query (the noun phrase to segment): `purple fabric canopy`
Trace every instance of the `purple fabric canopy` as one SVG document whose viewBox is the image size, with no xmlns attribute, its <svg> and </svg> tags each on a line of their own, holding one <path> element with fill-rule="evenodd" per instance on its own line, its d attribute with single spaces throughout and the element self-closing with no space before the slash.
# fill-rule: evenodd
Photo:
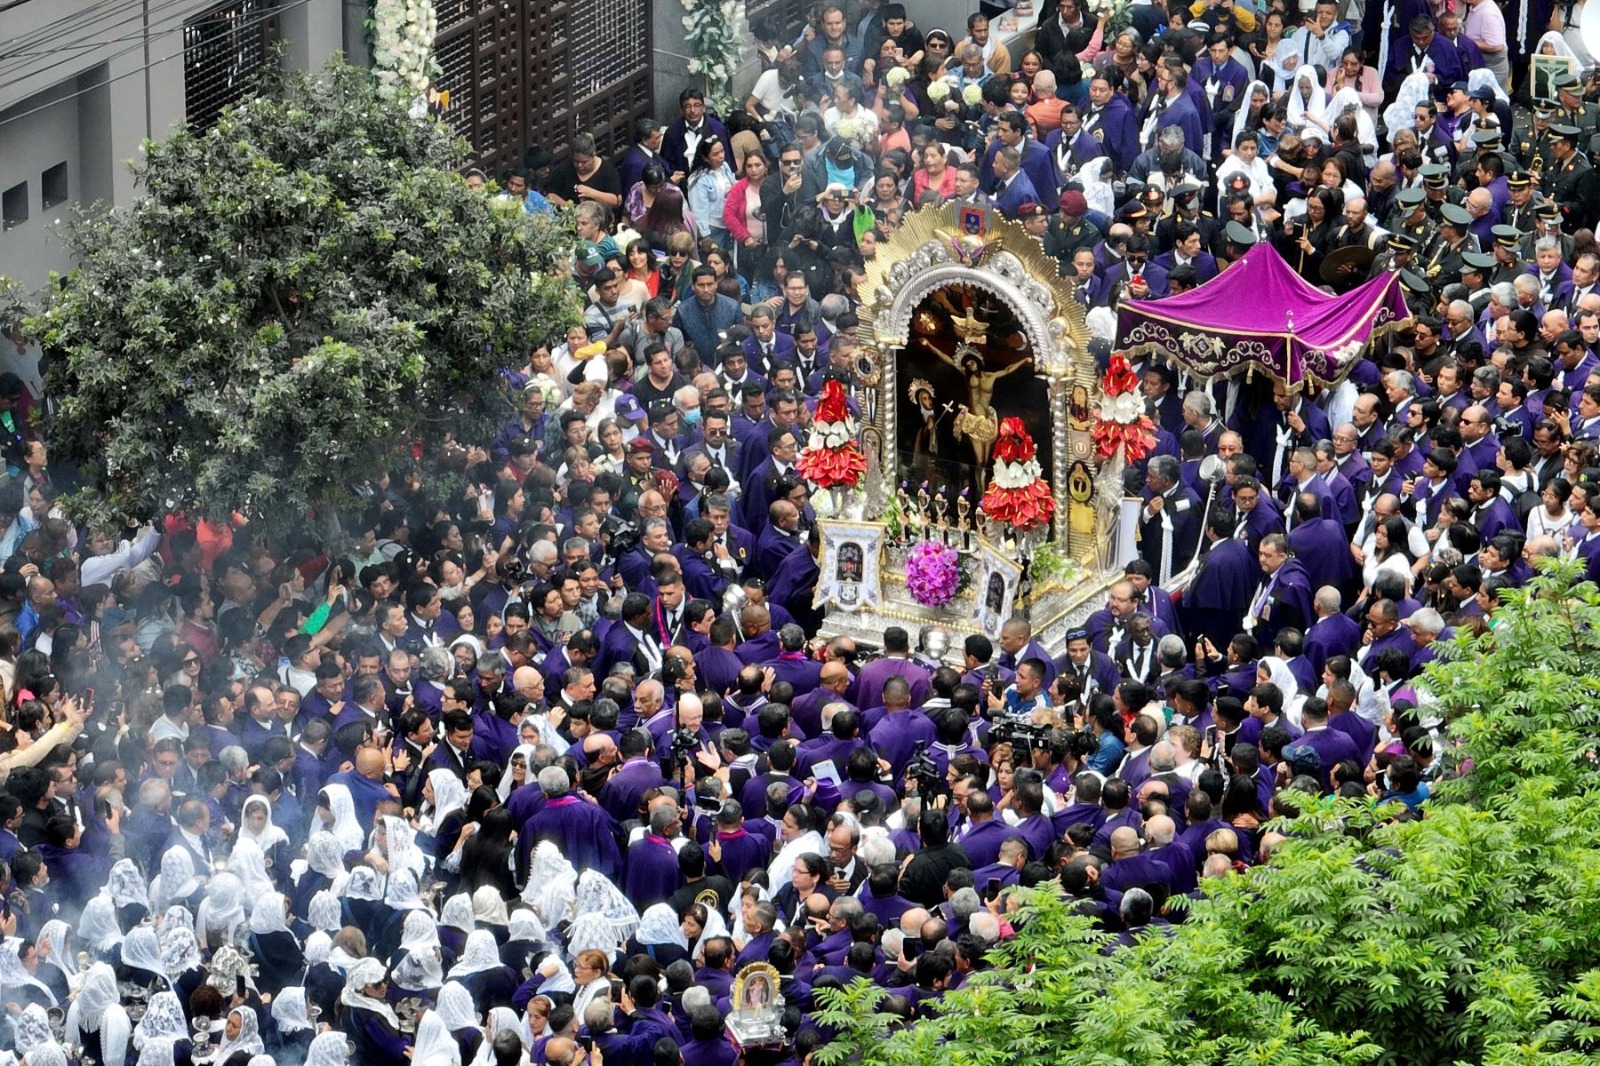
<svg viewBox="0 0 1600 1066">
<path fill-rule="evenodd" d="M 1395 272 L 1387 272 L 1340 297 L 1323 293 L 1298 276 L 1270 245 L 1260 243 L 1215 278 L 1189 292 L 1168 299 L 1122 302 L 1118 317 L 1120 348 L 1134 359 L 1150 353 L 1168 359 L 1200 379 L 1262 371 L 1296 391 L 1308 380 L 1329 386 L 1344 379 L 1374 336 L 1409 324 L 1410 316 Z"/>
</svg>

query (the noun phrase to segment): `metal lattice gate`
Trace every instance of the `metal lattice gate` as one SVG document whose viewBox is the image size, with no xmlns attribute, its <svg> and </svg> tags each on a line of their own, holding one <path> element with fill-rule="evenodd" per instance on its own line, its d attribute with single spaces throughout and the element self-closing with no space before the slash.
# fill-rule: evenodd
<svg viewBox="0 0 1600 1066">
<path fill-rule="evenodd" d="M 202 129 L 213 124 L 224 108 L 237 103 L 251 87 L 267 59 L 279 32 L 276 0 L 229 0 L 183 23 L 185 116 L 192 129 Z"/>
<path fill-rule="evenodd" d="M 528 147 L 540 146 L 561 157 L 574 133 L 594 133 L 601 154 L 608 157 L 628 145 L 633 120 L 652 112 L 649 0 L 441 0 L 437 7 L 439 31 L 435 49 L 442 71 L 437 84 L 451 94 L 445 116 L 468 142 L 471 162 L 497 176 L 521 162 Z"/>
</svg>

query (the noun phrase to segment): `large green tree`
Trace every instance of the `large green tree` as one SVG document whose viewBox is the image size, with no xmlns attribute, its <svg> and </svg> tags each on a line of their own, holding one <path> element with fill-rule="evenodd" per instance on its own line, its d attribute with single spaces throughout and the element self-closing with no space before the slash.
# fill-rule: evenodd
<svg viewBox="0 0 1600 1066">
<path fill-rule="evenodd" d="M 1206 883 L 1207 896 L 1193 905 L 1187 921 L 1130 949 L 1105 953 L 1105 938 L 1050 891 L 1026 892 L 1019 935 L 994 951 L 995 969 L 945 997 L 943 1014 L 904 1031 L 875 1009 L 881 993 L 863 982 L 842 993 L 823 993 L 826 1020 L 842 1032 L 819 1056 L 824 1066 L 853 1062 L 866 1066 L 1059 1066 L 1063 1063 L 1193 1066 L 1214 1063 L 1263 1066 L 1594 1063 L 1600 1055 L 1600 769 L 1600 594 L 1565 571 L 1538 578 L 1528 592 L 1509 592 L 1490 635 L 1460 641 L 1450 662 L 1429 667 L 1425 681 L 1449 723 L 1441 758 L 1461 771 L 1437 789 L 1425 820 L 1402 822 L 1362 801 L 1317 801 L 1286 825 L 1290 838 L 1268 866 Z"/>
<path fill-rule="evenodd" d="M 573 238 L 564 218 L 536 219 L 470 189 L 457 174 L 462 146 L 441 122 L 408 118 L 403 106 L 380 98 L 369 74 L 337 61 L 320 74 L 274 70 L 254 94 L 203 132 L 180 132 L 146 147 L 134 170 L 143 194 L 127 211 L 93 211 L 66 231 L 79 266 L 54 284 L 33 327 L 53 359 L 47 380 L 61 404 L 49 430 L 55 454 L 87 471 L 84 512 L 150 517 L 171 506 L 220 518 L 236 510 L 273 530 L 337 509 L 351 484 L 385 469 L 413 444 L 476 434 L 507 411 L 496 371 L 523 362 L 531 346 L 561 332 L 579 311 L 562 265 Z"/>
</svg>

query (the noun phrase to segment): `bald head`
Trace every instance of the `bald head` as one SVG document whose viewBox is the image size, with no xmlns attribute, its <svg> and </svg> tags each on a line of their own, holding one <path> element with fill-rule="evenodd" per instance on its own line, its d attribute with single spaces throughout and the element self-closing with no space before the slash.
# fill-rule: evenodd
<svg viewBox="0 0 1600 1066">
<path fill-rule="evenodd" d="M 1137 855 L 1139 851 L 1139 839 L 1136 831 L 1132 827 L 1123 826 L 1113 831 L 1110 841 L 1113 860 Z"/>
<path fill-rule="evenodd" d="M 376 781 L 381 781 L 384 775 L 386 759 L 381 749 L 374 747 L 363 747 L 358 750 L 356 758 L 356 771 L 361 776 Z"/>
<path fill-rule="evenodd" d="M 908 936 L 915 937 L 920 936 L 920 931 L 923 924 L 930 917 L 930 913 L 926 908 L 915 907 L 903 913 L 899 924 L 900 930 Z"/>
<path fill-rule="evenodd" d="M 1338 589 L 1333 586 L 1322 586 L 1315 594 L 1314 606 L 1318 615 L 1324 617 L 1332 616 L 1341 610 L 1341 597 Z"/>
<path fill-rule="evenodd" d="M 1174 819 L 1166 815 L 1158 815 L 1148 820 L 1145 824 L 1145 832 L 1148 843 L 1153 847 L 1160 847 L 1172 843 L 1176 830 Z"/>
<path fill-rule="evenodd" d="M 847 688 L 850 680 L 848 668 L 840 661 L 829 661 L 822 665 L 820 675 L 820 686 L 840 693 Z"/>
</svg>

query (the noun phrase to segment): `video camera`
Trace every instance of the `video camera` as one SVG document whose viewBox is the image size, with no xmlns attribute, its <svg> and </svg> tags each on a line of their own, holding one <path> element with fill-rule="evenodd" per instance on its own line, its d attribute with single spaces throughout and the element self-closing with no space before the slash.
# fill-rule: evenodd
<svg viewBox="0 0 1600 1066">
<path fill-rule="evenodd" d="M 990 735 L 994 740 L 1011 744 L 1014 748 L 1020 745 L 1035 749 L 1044 749 L 1051 746 L 1053 729 L 1050 725 L 1031 723 L 1014 719 L 999 719 L 991 726 Z"/>
<path fill-rule="evenodd" d="M 927 741 L 917 741 L 911 760 L 907 764 L 906 777 L 916 783 L 918 793 L 925 805 L 946 792 L 947 788 L 945 777 L 936 764 L 927 754 Z"/>
</svg>

